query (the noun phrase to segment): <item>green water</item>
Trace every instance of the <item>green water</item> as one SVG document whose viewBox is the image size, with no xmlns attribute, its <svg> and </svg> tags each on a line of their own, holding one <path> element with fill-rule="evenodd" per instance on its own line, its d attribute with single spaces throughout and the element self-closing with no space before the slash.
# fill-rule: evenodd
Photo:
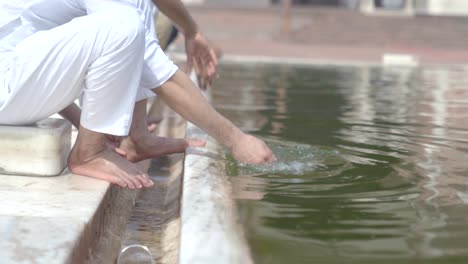
<svg viewBox="0 0 468 264">
<path fill-rule="evenodd" d="M 216 82 L 213 94 L 213 102 L 216 108 L 245 130 L 266 139 L 279 155 L 281 164 L 262 168 L 229 165 L 242 223 L 256 263 L 468 263 L 468 73 L 460 69 L 353 67 L 307 67 L 222 65 L 221 79 Z"/>
</svg>

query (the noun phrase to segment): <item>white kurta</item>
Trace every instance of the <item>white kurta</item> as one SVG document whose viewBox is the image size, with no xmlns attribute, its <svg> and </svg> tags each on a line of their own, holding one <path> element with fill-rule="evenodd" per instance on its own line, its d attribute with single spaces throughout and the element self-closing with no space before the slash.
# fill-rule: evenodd
<svg viewBox="0 0 468 264">
<path fill-rule="evenodd" d="M 150 90 L 159 86 L 165 82 L 177 71 L 177 67 L 168 58 L 158 45 L 154 23 L 156 8 L 150 0 L 38 0 L 20 1 L 0 0 L 0 124 L 20 125 L 36 122 L 62 110 L 83 93 L 81 125 L 93 131 L 116 135 L 127 135 L 131 124 L 134 103 L 154 95 Z"/>
</svg>

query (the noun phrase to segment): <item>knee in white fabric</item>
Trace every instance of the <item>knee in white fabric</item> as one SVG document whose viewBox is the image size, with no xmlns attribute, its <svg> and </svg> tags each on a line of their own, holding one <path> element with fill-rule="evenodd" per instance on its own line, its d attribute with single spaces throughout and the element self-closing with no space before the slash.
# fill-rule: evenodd
<svg viewBox="0 0 468 264">
<path fill-rule="evenodd" d="M 139 45 L 144 45 L 145 35 L 145 27 L 142 20 L 140 12 L 137 9 L 130 6 L 123 5 L 121 6 L 113 7 L 109 10 L 103 11 L 107 14 L 103 17 L 104 19 L 103 24 L 108 26 L 108 36 L 112 38 L 112 42 L 116 45 L 120 47 L 126 47 L 136 42 L 138 46 Z"/>
</svg>

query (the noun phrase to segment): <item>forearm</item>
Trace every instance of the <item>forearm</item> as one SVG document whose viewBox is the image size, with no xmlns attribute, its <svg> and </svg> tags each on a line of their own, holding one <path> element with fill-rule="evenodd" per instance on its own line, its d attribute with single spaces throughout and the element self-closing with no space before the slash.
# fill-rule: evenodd
<svg viewBox="0 0 468 264">
<path fill-rule="evenodd" d="M 81 109 L 74 103 L 73 103 L 58 113 L 61 115 L 61 116 L 71 122 L 74 127 L 79 128 L 80 124 Z"/>
<path fill-rule="evenodd" d="M 187 10 L 184 4 L 179 0 L 152 0 L 158 7 L 161 11 L 181 28 L 186 36 L 193 35 L 198 32 L 198 27 L 196 23 Z"/>
<path fill-rule="evenodd" d="M 167 104 L 168 106 L 187 120 L 198 126 L 208 134 L 229 149 L 245 134 L 228 120 L 214 110 L 201 93 L 199 89 L 195 87 L 190 79 L 186 75 L 179 71 L 162 86 L 154 90 Z"/>
</svg>

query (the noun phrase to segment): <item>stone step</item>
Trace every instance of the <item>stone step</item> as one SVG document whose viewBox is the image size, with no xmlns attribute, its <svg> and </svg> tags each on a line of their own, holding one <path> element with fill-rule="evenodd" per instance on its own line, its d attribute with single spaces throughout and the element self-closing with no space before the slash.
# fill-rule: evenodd
<svg viewBox="0 0 468 264">
<path fill-rule="evenodd" d="M 71 125 L 67 120 L 49 118 L 30 126 L 0 126 L 0 174 L 17 175 L 44 176 L 55 176 L 61 174 L 66 166 L 67 157 L 69 153 L 71 145 Z"/>
</svg>

